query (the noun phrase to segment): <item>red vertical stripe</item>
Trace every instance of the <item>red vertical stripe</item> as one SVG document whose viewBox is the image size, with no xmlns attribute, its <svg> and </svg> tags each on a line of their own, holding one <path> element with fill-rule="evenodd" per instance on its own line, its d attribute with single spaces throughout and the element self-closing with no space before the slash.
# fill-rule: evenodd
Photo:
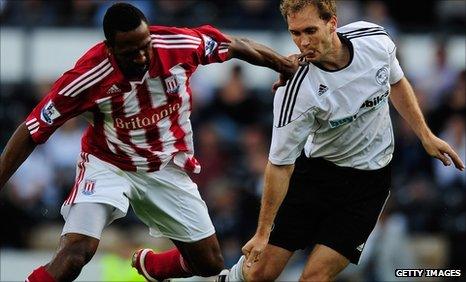
<svg viewBox="0 0 466 282">
<path fill-rule="evenodd" d="M 178 109 L 177 112 L 170 115 L 170 122 L 171 120 L 170 130 L 176 139 L 174 146 L 174 147 L 180 151 L 186 151 L 188 150 L 187 145 L 184 139 L 186 135 L 186 133 L 182 128 L 179 123 L 179 120 L 180 114 Z M 169 103 L 182 103 L 182 101 L 181 97 L 176 96 L 178 97 L 172 99 L 172 101 L 169 100 Z"/>
<path fill-rule="evenodd" d="M 107 142 L 111 143 L 115 149 L 117 157 L 122 160 L 118 166 L 122 167 L 122 164 L 125 170 L 136 171 L 136 167 L 133 163 L 130 156 L 119 147 L 118 144 L 108 141 L 105 135 L 104 130 L 104 114 L 100 112 L 96 112 L 94 115 L 94 126 L 89 128 L 85 135 L 85 139 L 92 139 L 92 144 L 99 144 L 95 147 L 101 148 L 105 148 L 107 152 L 111 152 L 112 156 L 114 153 L 110 149 Z M 108 157 L 109 154 L 102 154 L 102 151 L 94 152 L 92 150 L 88 149 L 87 144 L 83 144 L 83 151 L 89 151 L 103 160 L 110 163 L 115 164 L 114 160 Z"/>
<path fill-rule="evenodd" d="M 128 130 L 116 127 L 117 138 L 122 142 L 127 145 L 131 147 L 139 156 L 145 157 L 148 161 L 147 166 L 148 164 L 149 171 L 153 171 L 157 170 L 160 165 L 160 162 L 157 156 L 152 154 L 149 150 L 140 148 L 133 143 L 132 143 L 130 134 Z M 123 95 L 118 95 L 113 97 L 112 98 L 112 114 L 114 121 L 118 117 L 125 116 L 124 107 L 124 102 Z M 131 159 L 129 161 L 133 162 Z"/>
<path fill-rule="evenodd" d="M 178 95 L 174 97 L 170 96 L 170 98 L 174 100 L 167 102 L 172 103 L 177 102 L 181 104 L 181 107 L 176 114 L 171 115 L 170 118 L 171 123 L 170 130 L 175 137 L 176 141 L 174 145 L 177 150 L 181 151 L 188 151 L 189 149 L 193 150 L 193 148 L 188 149 L 188 145 L 185 140 L 185 135 L 193 132 L 185 132 L 180 125 L 179 120 L 180 115 L 179 111 L 185 106 L 182 102 L 182 98 Z M 188 73 L 185 68 L 183 73 L 186 77 L 185 84 L 180 86 L 180 95 L 189 95 L 189 105 L 188 109 L 183 110 L 191 113 L 192 101 L 190 93 L 189 84 L 189 78 Z"/>
<path fill-rule="evenodd" d="M 160 133 L 159 129 L 155 123 L 154 125 L 149 128 L 145 130 L 146 141 L 150 147 L 150 149 L 152 156 L 148 158 L 149 164 L 149 171 L 154 171 L 158 170 L 161 164 L 161 160 L 156 154 L 151 152 L 159 151 L 159 152 L 163 150 L 163 146 L 162 141 L 160 137 Z M 150 97 L 150 93 L 147 88 L 147 82 L 139 86 L 137 90 L 137 97 L 141 111 L 143 112 L 145 111 L 149 112 L 154 106 Z"/>
</svg>

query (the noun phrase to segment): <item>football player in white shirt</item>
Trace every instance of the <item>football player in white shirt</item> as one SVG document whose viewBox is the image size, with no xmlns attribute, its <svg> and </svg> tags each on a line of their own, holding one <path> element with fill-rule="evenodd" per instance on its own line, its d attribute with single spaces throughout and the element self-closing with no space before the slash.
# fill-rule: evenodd
<svg viewBox="0 0 466 282">
<path fill-rule="evenodd" d="M 458 170 L 464 170 L 464 164 L 453 149 L 445 142 L 434 135 L 426 124 L 411 86 L 397 62 L 395 45 L 382 27 L 366 22 L 356 22 L 337 29 L 337 18 L 334 0 L 282 0 L 280 9 L 287 22 L 293 40 L 301 52 L 312 51 L 311 55 L 307 56 L 308 66 L 302 66 L 291 80 L 277 90 L 274 103 L 274 124 L 269 160 L 265 173 L 264 189 L 258 225 L 255 235 L 242 249 L 244 255 L 230 271 L 224 271 L 219 277 L 219 281 L 273 281 L 279 276 L 295 250 L 314 246 L 300 278 L 301 281 L 332 281 L 350 262 L 357 264 L 365 243 L 377 220 L 389 195 L 390 183 L 390 165 L 394 144 L 393 132 L 389 114 L 388 98 L 420 139 L 427 153 L 443 162 L 446 167 L 453 163 Z"/>
</svg>

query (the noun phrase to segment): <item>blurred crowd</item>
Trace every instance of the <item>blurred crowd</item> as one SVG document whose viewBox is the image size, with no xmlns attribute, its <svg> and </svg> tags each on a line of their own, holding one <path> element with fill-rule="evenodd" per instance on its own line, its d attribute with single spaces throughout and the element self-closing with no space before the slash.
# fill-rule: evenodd
<svg viewBox="0 0 466 282">
<path fill-rule="evenodd" d="M 224 28 L 247 29 L 283 29 L 282 21 L 278 20 L 280 16 L 278 8 L 279 0 L 136 0 L 125 0 L 141 9 L 152 23 L 180 26 L 190 26 L 208 23 Z M 400 2 L 395 1 L 367 0 L 337 0 L 340 23 L 344 24 L 354 19 L 365 17 L 370 20 L 379 19 L 381 24 L 386 27 L 393 24 L 388 16 L 390 13 L 396 22 L 403 23 L 403 31 L 417 30 L 421 29 L 426 31 L 439 30 L 448 32 L 463 33 L 465 21 L 465 15 L 464 0 L 413 0 L 411 5 L 417 7 L 416 14 L 409 9 L 405 9 Z M 22 26 L 28 28 L 40 26 L 67 27 L 100 27 L 105 11 L 112 3 L 118 1 L 91 0 L 1 0 L 0 5 L 0 21 L 2 25 L 11 26 Z"/>
<path fill-rule="evenodd" d="M 267 162 L 272 120 L 272 96 L 269 89 L 252 89 L 248 84 L 249 77 L 244 76 L 241 66 L 234 66 L 226 75 L 229 79 L 209 95 L 194 92 L 194 109 L 192 119 L 194 129 L 196 155 L 202 166 L 201 174 L 192 176 L 207 204 L 223 248 L 226 264 L 230 266 L 237 261 L 242 246 L 254 232 L 258 215 L 262 186 L 262 176 Z M 466 232 L 466 174 L 429 157 L 412 131 L 394 110 L 392 116 L 396 140 L 392 194 L 378 225 L 371 237 L 361 262 L 365 278 L 374 281 L 385 281 L 388 274 L 384 273 L 384 265 L 415 266 L 419 262 L 403 247 L 414 235 L 425 234 L 437 236 L 445 242 L 446 259 L 442 263 L 443 268 L 465 266 Z M 61 204 L 74 182 L 76 159 L 80 151 L 80 137 L 85 122 L 79 118 L 71 120 L 55 133 L 45 145 L 38 147 L 7 185 L 0 195 L 0 214 L 9 227 L 1 232 L 1 248 L 30 248 L 34 231 L 42 225 L 52 223 L 63 224 L 59 212 Z M 404 73 L 412 82 L 424 113 L 433 132 L 451 144 L 465 162 L 466 154 L 465 108 L 466 104 L 466 71 L 449 66 L 446 59 L 447 51 L 444 39 L 435 46 L 435 67 L 418 73 Z M 169 25 L 196 25 L 218 21 L 221 26 L 252 29 L 283 27 L 284 23 L 278 14 L 277 1 L 260 0 L 220 1 L 161 1 L 134 1 L 152 21 Z M 1 1 L 2 25 L 33 27 L 37 25 L 48 26 L 99 26 L 104 12 L 111 3 L 99 1 L 41 1 L 37 0 L 9 1 Z M 22 122 L 33 107 L 46 93 L 52 82 L 25 82 L 0 85 L 1 103 L 0 110 L 2 133 L 0 137 L 0 148 L 4 147 L 17 125 Z M 400 22 L 391 17 L 389 7 L 383 1 L 341 1 L 339 13 L 342 23 L 364 18 L 385 26 L 395 38 L 402 30 Z M 127 226 L 141 224 L 131 211 L 127 217 L 114 223 L 124 230 Z M 399 48 L 399 58 L 403 67 L 403 50 Z M 209 83 L 201 78 L 192 85 Z M 439 17 L 436 24 L 446 19 Z M 34 13 L 21 14 L 33 9 Z M 452 16 L 458 14 L 453 8 Z"/>
</svg>

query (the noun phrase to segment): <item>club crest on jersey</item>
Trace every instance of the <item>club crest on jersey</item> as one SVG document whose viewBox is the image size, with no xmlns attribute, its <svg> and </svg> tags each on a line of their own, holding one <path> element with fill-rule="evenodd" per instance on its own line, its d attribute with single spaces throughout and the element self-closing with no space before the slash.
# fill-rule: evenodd
<svg viewBox="0 0 466 282">
<path fill-rule="evenodd" d="M 91 179 L 86 179 L 84 184 L 84 188 L 82 192 L 85 195 L 90 195 L 94 194 L 95 185 L 96 181 Z"/>
<path fill-rule="evenodd" d="M 176 76 L 172 75 L 164 80 L 165 82 L 166 93 L 170 94 L 174 94 L 178 92 L 179 88 L 179 84 L 176 78 Z"/>
<path fill-rule="evenodd" d="M 385 85 L 386 84 L 388 80 L 389 74 L 388 68 L 384 66 L 385 67 L 380 68 L 377 72 L 375 78 L 378 84 L 383 85 Z"/>
<path fill-rule="evenodd" d="M 57 109 L 56 109 L 54 104 L 51 100 L 42 108 L 40 118 L 41 116 L 41 120 L 42 120 L 48 124 L 53 124 L 53 121 L 57 118 L 61 116 L 61 115 Z"/>
<path fill-rule="evenodd" d="M 210 56 L 218 45 L 218 43 L 210 37 L 209 36 L 203 35 L 204 42 L 205 48 L 205 55 L 206 57 Z"/>
</svg>

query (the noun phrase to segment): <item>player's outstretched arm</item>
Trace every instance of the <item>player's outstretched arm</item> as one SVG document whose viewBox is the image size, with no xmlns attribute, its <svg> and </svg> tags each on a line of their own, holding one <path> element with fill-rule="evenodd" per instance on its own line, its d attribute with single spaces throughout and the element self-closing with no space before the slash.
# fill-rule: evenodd
<svg viewBox="0 0 466 282">
<path fill-rule="evenodd" d="M 269 238 L 273 223 L 275 219 L 277 212 L 287 193 L 290 179 L 294 169 L 294 165 L 275 165 L 270 162 L 268 162 L 265 172 L 264 181 L 264 187 L 261 204 L 258 226 L 255 235 L 243 246 L 242 251 L 246 257 L 246 267 L 250 267 L 255 262 L 260 259 L 260 255 L 268 243 Z"/>
<path fill-rule="evenodd" d="M 26 126 L 24 122 L 17 129 L 13 135 L 8 142 L 0 157 L 0 191 L 11 176 L 24 161 L 32 152 L 36 146 L 36 143 L 32 139 Z"/>
<path fill-rule="evenodd" d="M 396 109 L 407 122 L 421 141 L 427 153 L 432 156 L 440 160 L 446 166 L 451 165 L 451 160 L 457 169 L 464 170 L 464 164 L 456 152 L 452 149 L 450 145 L 433 134 L 429 128 L 424 118 L 413 90 L 408 80 L 404 77 L 399 81 L 391 86 L 391 95 L 390 93 L 391 100 Z"/>
<path fill-rule="evenodd" d="M 277 53 L 270 48 L 246 38 L 238 37 L 229 35 L 228 38 L 231 41 L 228 49 L 230 57 L 240 59 L 252 64 L 270 68 L 282 74 L 287 78 L 289 78 L 295 73 L 298 68 L 299 61 L 294 59 L 285 57 Z M 304 53 L 299 55 L 299 59 L 307 54 Z"/>
</svg>

